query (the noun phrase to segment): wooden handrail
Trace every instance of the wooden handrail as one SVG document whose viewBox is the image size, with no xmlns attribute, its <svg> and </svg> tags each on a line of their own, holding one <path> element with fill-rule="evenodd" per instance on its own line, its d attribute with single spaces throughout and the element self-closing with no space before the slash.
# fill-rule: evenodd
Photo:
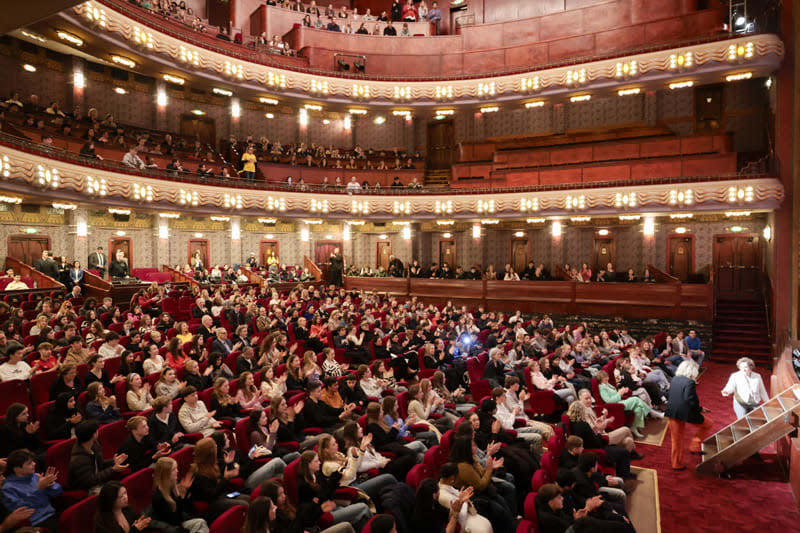
<svg viewBox="0 0 800 533">
<path fill-rule="evenodd" d="M 560 265 L 556 264 L 553 270 L 553 277 L 558 280 L 567 281 L 571 281 L 572 279 L 569 273 Z"/>
<path fill-rule="evenodd" d="M 680 279 L 677 278 L 659 269 L 651 264 L 647 264 L 646 266 L 648 270 L 654 278 L 656 282 L 661 283 L 681 283 Z"/>
<path fill-rule="evenodd" d="M 264 277 L 250 269 L 250 268 L 244 265 L 239 266 L 239 271 L 243 273 L 248 279 L 248 283 L 256 284 L 260 286 L 262 284 L 266 281 Z"/>
<path fill-rule="evenodd" d="M 14 271 L 22 276 L 26 276 L 32 278 L 37 288 L 54 289 L 58 289 L 65 290 L 65 286 L 60 282 L 40 272 L 31 266 L 16 259 L 11 257 L 7 257 L 5 268 L 14 268 Z"/>
<path fill-rule="evenodd" d="M 315 262 L 311 260 L 308 256 L 304 255 L 304 268 L 308 268 L 309 271 L 314 277 L 315 282 L 318 282 L 322 280 L 322 273 L 321 269 L 317 266 Z"/>
<path fill-rule="evenodd" d="M 187 283 L 190 287 L 194 288 L 195 287 L 199 288 L 200 286 L 199 282 L 193 278 L 186 275 L 171 267 L 167 265 L 162 265 L 162 271 L 168 273 L 172 275 L 172 281 L 179 283 Z"/>
<path fill-rule="evenodd" d="M 108 281 L 99 277 L 85 269 L 84 272 L 84 296 L 95 298 L 98 304 L 102 303 L 102 299 L 111 295 L 112 284 Z"/>
</svg>

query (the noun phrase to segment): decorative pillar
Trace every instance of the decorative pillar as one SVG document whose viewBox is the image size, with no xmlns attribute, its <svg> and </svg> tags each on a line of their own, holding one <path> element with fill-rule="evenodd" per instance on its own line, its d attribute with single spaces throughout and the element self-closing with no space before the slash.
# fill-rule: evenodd
<svg viewBox="0 0 800 533">
<path fill-rule="evenodd" d="M 657 96 L 657 91 L 647 91 L 644 96 L 643 105 L 643 116 L 645 124 L 652 127 L 656 125 L 658 119 Z"/>
<path fill-rule="evenodd" d="M 554 220 L 551 225 L 550 229 L 551 235 L 551 259 L 554 265 L 564 266 L 565 259 L 564 261 L 563 239 L 563 233 L 566 229 L 563 221 L 558 220 Z M 555 273 L 554 269 L 551 273 Z"/>
<path fill-rule="evenodd" d="M 86 265 L 90 251 L 88 235 L 88 210 L 84 207 L 78 207 L 77 209 L 67 212 L 67 221 L 69 228 L 68 234 L 74 232 L 76 239 L 67 239 L 67 246 L 72 245 L 72 249 L 65 250 L 67 256 L 75 258 L 80 261 L 82 265 Z"/>
<path fill-rule="evenodd" d="M 84 104 L 86 99 L 84 93 L 87 80 L 87 76 L 85 68 L 85 61 L 81 58 L 75 56 L 71 56 L 71 67 L 72 79 L 71 90 L 67 91 L 65 108 L 70 110 L 79 107 L 82 111 L 86 111 Z"/>
<path fill-rule="evenodd" d="M 167 87 L 166 82 L 160 79 L 157 79 L 155 85 L 155 93 L 153 103 L 154 127 L 158 130 L 168 130 L 167 108 L 168 104 Z"/>
<path fill-rule="evenodd" d="M 555 134 L 563 134 L 566 129 L 566 112 L 565 105 L 561 103 L 556 103 L 558 104 L 554 104 L 552 111 L 552 129 Z"/>
<path fill-rule="evenodd" d="M 241 217 L 237 216 L 232 216 L 230 222 L 230 246 L 228 250 L 229 258 L 228 265 L 242 264 L 244 263 L 244 259 L 242 247 L 243 245 L 241 235 Z"/>
<path fill-rule="evenodd" d="M 153 221 L 152 244 L 152 248 L 153 252 L 152 257 L 153 264 L 148 266 L 160 269 L 162 265 L 167 265 L 171 266 L 170 257 L 171 230 L 169 226 L 169 219 L 164 218 L 154 215 Z"/>
</svg>

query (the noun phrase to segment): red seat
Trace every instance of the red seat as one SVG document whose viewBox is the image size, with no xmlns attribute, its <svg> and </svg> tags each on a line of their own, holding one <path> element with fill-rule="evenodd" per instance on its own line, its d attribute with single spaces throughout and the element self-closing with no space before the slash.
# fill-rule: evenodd
<svg viewBox="0 0 800 533">
<path fill-rule="evenodd" d="M 554 480 L 556 476 L 558 468 L 558 459 L 553 453 L 548 451 L 543 454 L 541 458 L 541 468 L 547 471 L 550 480 Z"/>
<path fill-rule="evenodd" d="M 249 417 L 245 417 L 237 422 L 234 428 L 235 440 L 241 454 L 245 455 L 249 452 L 250 446 L 250 438 L 251 426 Z"/>
<path fill-rule="evenodd" d="M 31 377 L 31 398 L 34 404 L 40 404 L 50 400 L 50 387 L 55 383 L 58 378 L 58 372 L 41 372 Z"/>
<path fill-rule="evenodd" d="M 525 499 L 524 504 L 524 518 L 533 522 L 533 523 L 538 525 L 538 517 L 536 512 L 535 501 L 536 495 L 539 492 L 535 491 L 528 494 Z"/>
<path fill-rule="evenodd" d="M 613 422 L 609 423 L 607 429 L 608 431 L 612 431 L 631 422 L 632 418 L 629 420 L 626 416 L 623 403 L 605 403 L 602 398 L 599 391 L 599 384 L 596 378 L 591 378 L 591 391 L 596 403 L 594 404 L 598 408 L 606 408 L 608 412 L 608 416 L 614 418 Z M 613 375 L 613 368 L 612 371 L 609 375 L 610 379 Z"/>
<path fill-rule="evenodd" d="M 244 505 L 238 505 L 227 510 L 215 520 L 210 526 L 209 533 L 226 533 L 242 531 L 246 520 L 248 508 Z"/>
<path fill-rule="evenodd" d="M 298 458 L 288 464 L 283 473 L 283 483 L 286 495 L 292 505 L 297 506 L 299 499 L 297 485 L 297 475 L 301 458 Z"/>
<path fill-rule="evenodd" d="M 49 401 L 44 403 L 37 405 L 35 415 L 35 420 L 40 421 L 39 433 L 39 437 L 43 442 L 47 440 L 46 437 L 46 422 L 47 416 L 51 407 L 55 404 L 55 401 Z"/>
<path fill-rule="evenodd" d="M 418 464 L 413 466 L 407 475 L 405 482 L 416 491 L 421 482 L 425 479 L 434 477 L 430 467 L 426 464 Z"/>
<path fill-rule="evenodd" d="M 87 523 L 91 521 L 96 514 L 98 502 L 98 495 L 93 495 L 73 505 L 65 510 L 61 515 L 59 519 L 59 533 L 85 533 L 87 530 Z"/>
<path fill-rule="evenodd" d="M 151 499 L 153 487 L 154 473 L 153 468 L 145 468 L 129 475 L 122 479 L 121 483 L 127 488 L 129 504 L 138 512 L 144 511 L 151 503 Z"/>
<path fill-rule="evenodd" d="M 527 389 L 530 394 L 529 404 L 530 404 L 529 416 L 542 415 L 550 415 L 555 412 L 559 404 L 555 392 L 548 390 L 538 390 L 535 386 L 532 381 L 530 368 L 526 367 L 524 375 Z"/>
<path fill-rule="evenodd" d="M 532 477 L 531 482 L 532 492 L 538 492 L 539 488 L 545 484 L 554 482 L 551 475 L 550 475 L 549 471 L 543 468 L 541 468 L 536 471 Z"/>
<path fill-rule="evenodd" d="M 27 385 L 25 381 L 19 380 L 8 380 L 10 381 L 0 382 L 0 413 L 4 414 L 11 405 L 15 403 L 21 403 L 25 405 L 29 408 L 29 412 L 33 413 Z M 47 395 L 42 401 L 49 401 L 49 390 Z M 57 372 L 49 372 L 49 374 L 54 374 Z"/>
<path fill-rule="evenodd" d="M 101 445 L 103 452 L 104 459 L 111 460 L 117 452 L 124 441 L 128 437 L 128 432 L 126 426 L 127 421 L 123 419 L 107 424 L 100 426 L 98 433 L 98 441 Z"/>
<path fill-rule="evenodd" d="M 194 446 L 186 446 L 170 454 L 169 457 L 173 459 L 177 462 L 179 470 L 179 478 L 182 479 L 189 470 L 194 458 Z"/>
<path fill-rule="evenodd" d="M 54 467 L 57 471 L 57 482 L 63 487 L 67 487 L 68 470 L 72 449 L 77 440 L 75 437 L 52 445 L 46 450 L 45 461 L 48 467 Z M 59 499 L 61 504 L 66 505 L 70 505 L 79 501 L 86 497 L 86 492 L 82 490 L 73 490 L 69 491 L 65 490 L 61 495 Z M 76 529 L 77 532 L 82 530 Z"/>
<path fill-rule="evenodd" d="M 481 379 L 470 382 L 470 392 L 472 396 L 473 403 L 478 404 L 485 398 L 491 397 L 491 392 L 492 388 L 490 383 L 488 380 Z"/>
</svg>

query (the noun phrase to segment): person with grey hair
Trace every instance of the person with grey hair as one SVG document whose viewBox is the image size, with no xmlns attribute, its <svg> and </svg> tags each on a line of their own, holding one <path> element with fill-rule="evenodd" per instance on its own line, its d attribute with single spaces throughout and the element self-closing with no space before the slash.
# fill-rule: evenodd
<svg viewBox="0 0 800 533">
<path fill-rule="evenodd" d="M 753 360 L 747 357 L 742 357 L 736 363 L 738 371 L 731 374 L 727 383 L 721 392 L 724 398 L 733 394 L 733 408 L 738 418 L 742 418 L 748 413 L 769 399 L 767 392 L 760 374 L 754 371 L 755 367 Z"/>
<path fill-rule="evenodd" d="M 698 364 L 692 360 L 686 359 L 678 366 L 669 391 L 667 408 L 664 416 L 670 418 L 669 427 L 671 438 L 671 464 L 673 470 L 684 470 L 686 467 L 683 462 L 684 447 L 683 445 L 686 422 L 697 426 L 697 430 L 691 441 L 689 448 L 692 454 L 703 455 L 701 444 L 711 432 L 713 421 L 702 414 L 709 411 L 701 407 L 696 390 L 696 380 L 699 370 Z"/>
</svg>

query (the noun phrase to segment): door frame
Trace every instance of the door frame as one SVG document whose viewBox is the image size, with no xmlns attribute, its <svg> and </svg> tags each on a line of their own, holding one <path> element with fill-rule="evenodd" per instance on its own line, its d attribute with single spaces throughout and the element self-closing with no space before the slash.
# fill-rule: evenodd
<svg viewBox="0 0 800 533">
<path fill-rule="evenodd" d="M 313 257 L 316 262 L 316 255 L 317 245 L 322 244 L 335 244 L 340 250 L 342 256 L 343 262 L 345 259 L 344 248 L 341 240 L 330 240 L 324 239 L 326 240 L 317 240 L 313 241 L 314 243 L 314 252 Z"/>
<path fill-rule="evenodd" d="M 681 234 L 673 232 L 666 236 L 666 272 L 671 276 L 670 269 L 671 245 L 671 241 L 673 237 L 684 238 L 690 239 L 691 248 L 689 270 L 688 275 L 694 274 L 696 270 L 695 259 L 695 235 L 691 233 L 685 233 Z"/>
<path fill-rule="evenodd" d="M 388 244 L 390 252 L 389 256 L 393 255 L 392 243 L 390 239 L 378 239 L 376 242 L 375 268 L 377 269 L 380 265 L 380 259 L 381 245 Z M 388 262 L 387 264 L 387 272 L 388 270 Z"/>
<path fill-rule="evenodd" d="M 264 256 L 263 252 L 264 244 L 275 244 L 276 257 L 278 258 L 280 264 L 280 242 L 276 239 L 263 239 L 259 241 L 259 248 L 258 253 L 259 265 L 262 257 Z"/>
<path fill-rule="evenodd" d="M 745 232 L 735 233 L 730 232 L 726 233 L 720 233 L 712 235 L 712 269 L 716 269 L 718 265 L 716 263 L 716 255 L 715 251 L 717 238 L 728 238 L 749 237 L 758 239 L 758 251 L 759 255 L 756 267 L 759 271 L 763 271 L 764 256 L 762 246 L 762 235 L 755 232 Z"/>
<path fill-rule="evenodd" d="M 187 260 L 190 265 L 191 263 L 191 259 L 193 254 L 191 249 L 192 243 L 205 243 L 205 257 L 203 258 L 204 262 L 204 268 L 210 270 L 210 244 L 209 239 L 205 238 L 190 238 L 187 243 Z"/>
<path fill-rule="evenodd" d="M 611 234 L 604 236 L 593 234 L 592 253 L 592 263 L 594 262 L 595 258 L 596 242 L 600 240 L 610 240 L 612 248 L 613 256 L 612 266 L 615 268 L 614 272 L 617 272 L 616 266 L 616 237 Z M 593 273 L 598 271 L 602 268 L 603 270 L 608 265 L 600 265 L 592 264 Z"/>
<path fill-rule="evenodd" d="M 10 245 L 13 238 L 25 238 L 29 239 L 35 236 L 34 235 L 28 234 L 10 234 L 7 238 L 7 256 L 9 248 L 10 250 Z M 47 241 L 47 246 L 46 250 L 51 253 L 52 240 L 49 235 L 41 235 L 40 238 L 45 238 Z M 33 264 L 29 265 L 33 267 Z M 38 234 L 35 235 L 38 236 Z"/>
<path fill-rule="evenodd" d="M 109 236 L 108 247 L 109 252 L 108 257 L 109 264 L 113 260 L 115 260 L 115 253 L 113 258 L 111 255 L 112 245 L 113 241 L 127 241 L 129 253 L 127 258 L 129 271 L 133 271 L 133 246 L 131 237 L 123 236 L 114 236 L 110 237 Z"/>
<path fill-rule="evenodd" d="M 512 234 L 511 238 L 509 254 L 509 259 L 508 264 L 511 264 L 514 268 L 514 241 L 525 241 L 526 257 L 525 265 L 523 268 L 527 267 L 527 263 L 529 262 L 530 252 L 530 240 L 527 235 L 523 237 L 516 237 Z M 521 271 L 514 271 L 519 275 Z"/>
<path fill-rule="evenodd" d="M 441 237 L 438 241 L 437 250 L 437 257 L 440 269 L 442 265 L 441 248 L 441 243 L 446 242 L 452 243 L 453 247 L 453 260 L 450 265 L 454 272 L 456 267 L 457 261 L 457 246 L 455 237 L 445 238 Z"/>
</svg>

